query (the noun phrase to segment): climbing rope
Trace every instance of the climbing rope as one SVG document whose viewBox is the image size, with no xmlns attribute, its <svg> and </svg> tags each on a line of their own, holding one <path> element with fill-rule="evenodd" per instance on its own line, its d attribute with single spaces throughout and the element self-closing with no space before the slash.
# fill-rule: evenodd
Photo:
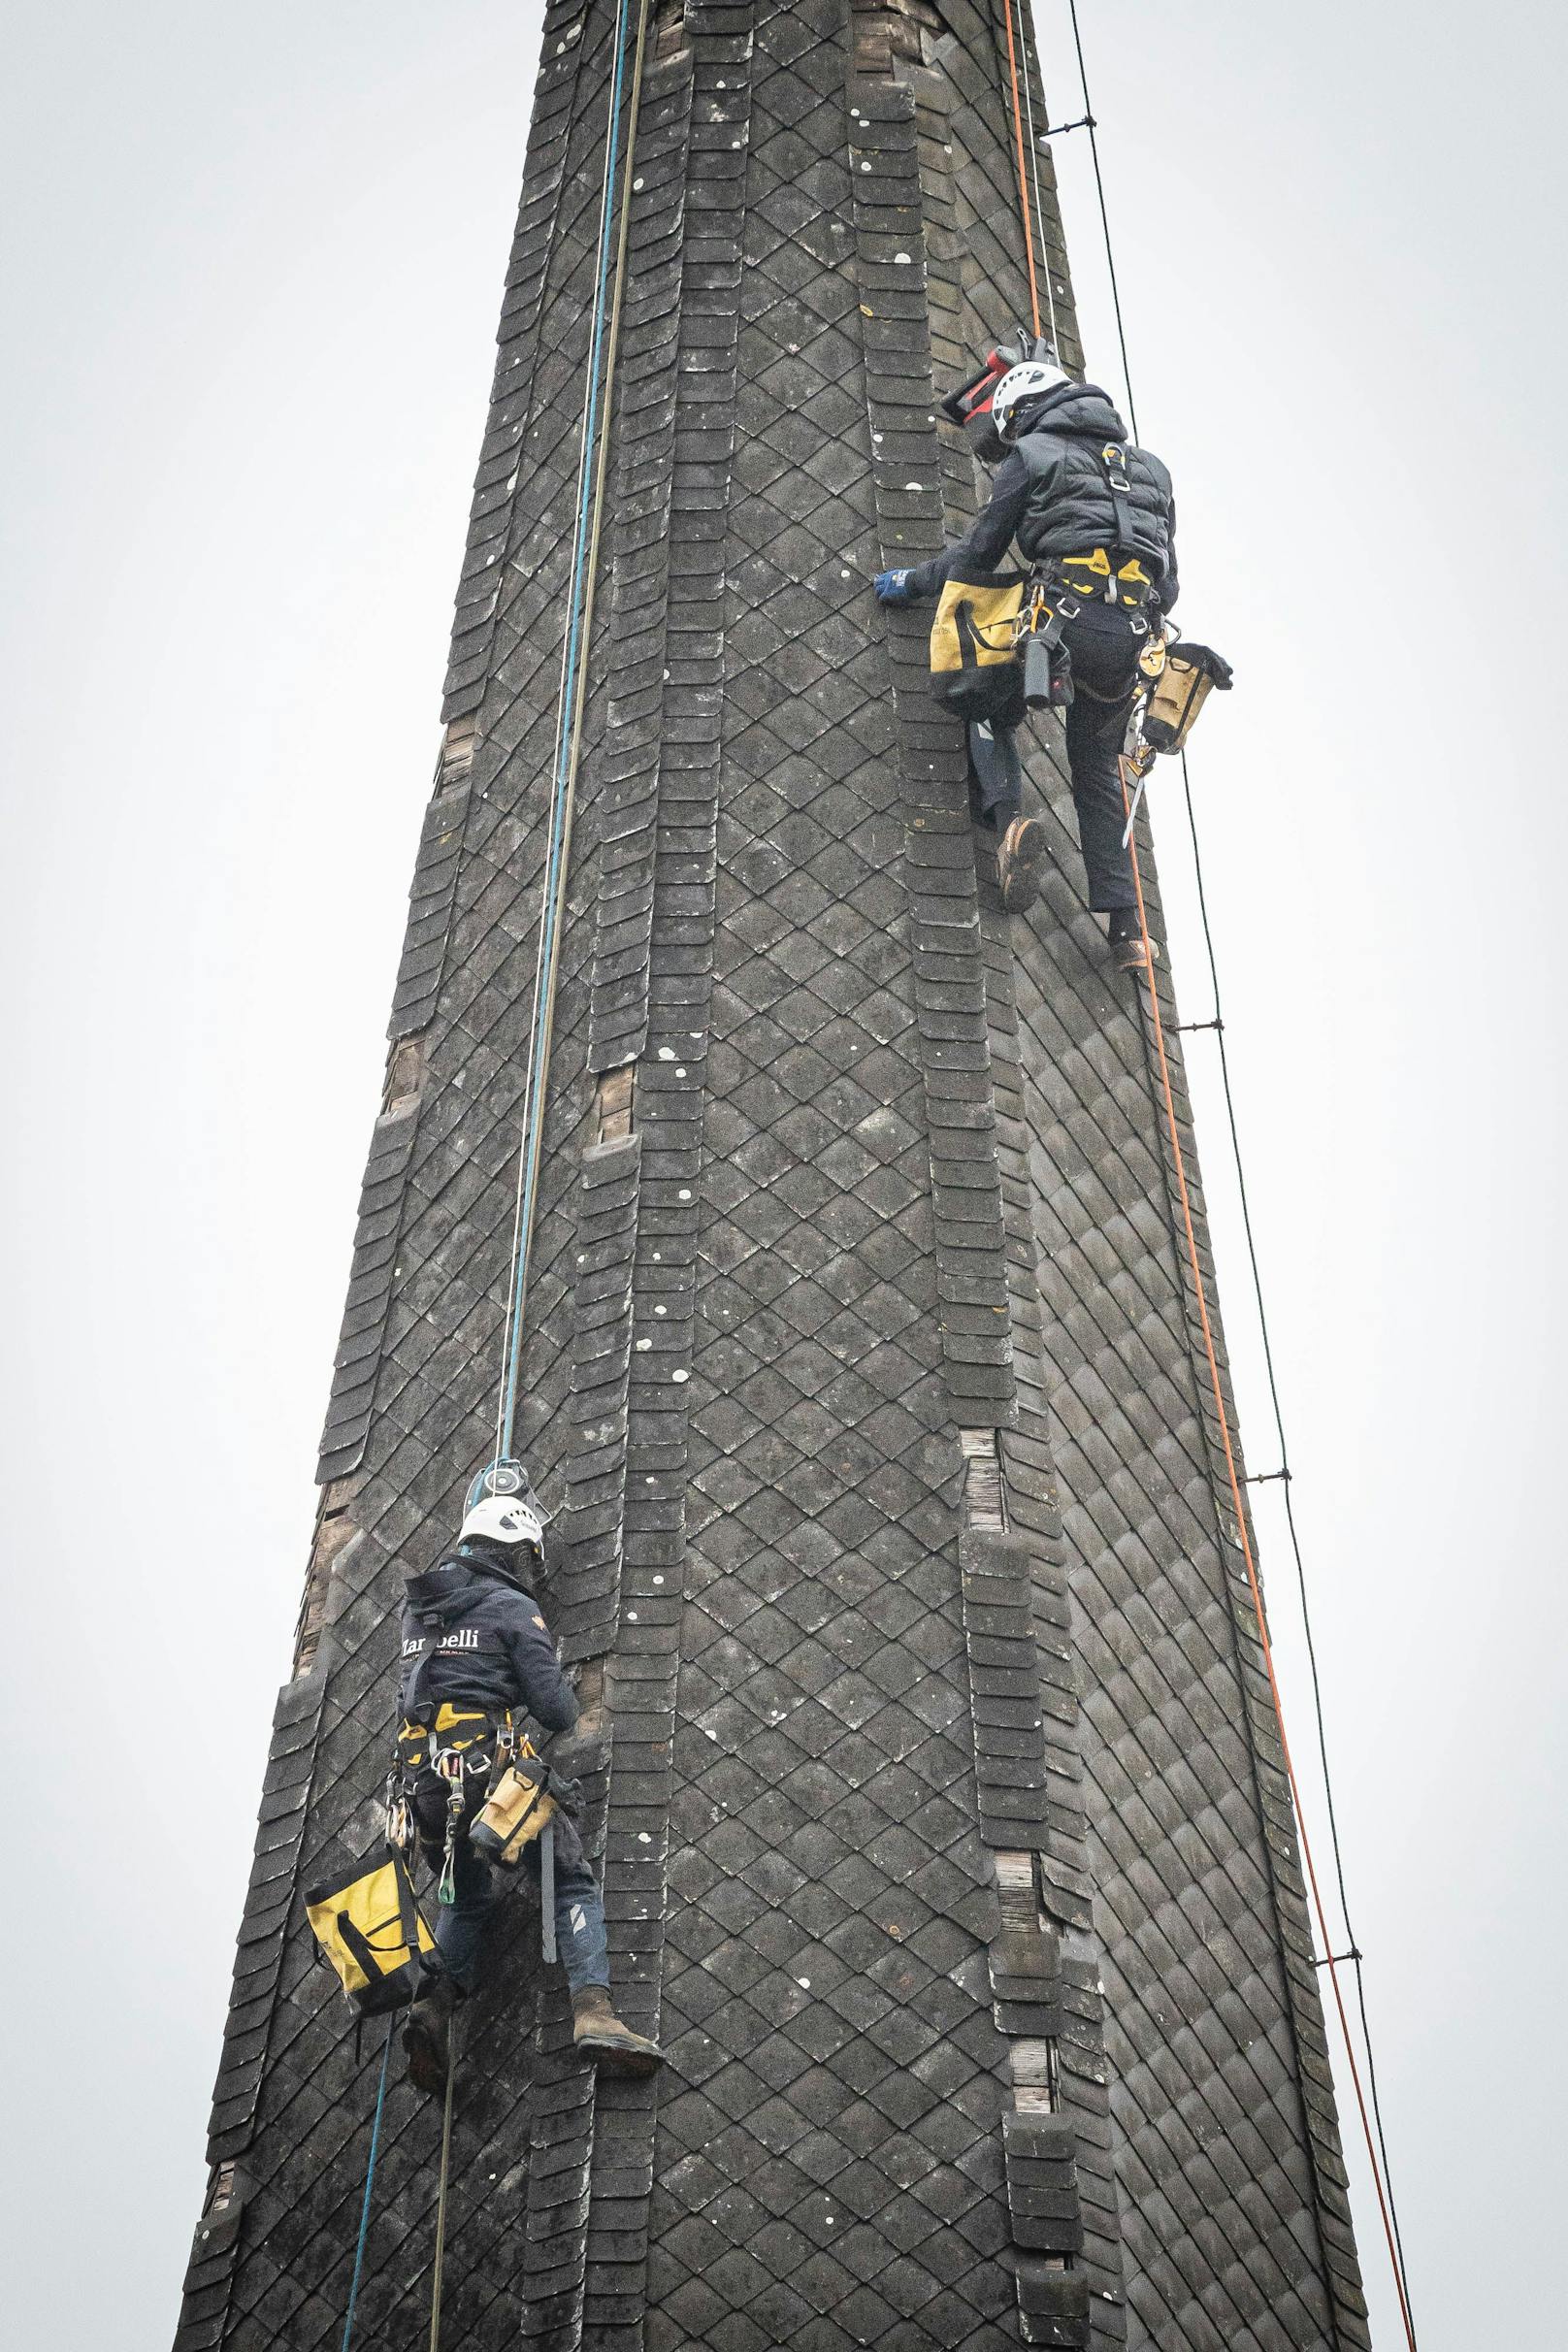
<svg viewBox="0 0 1568 2352">
<path fill-rule="evenodd" d="M 1146 958 L 1147 996 L 1183 1228 L 1228 1486 L 1287 1776 L 1295 1812 L 1302 1852 L 1378 2201 L 1410 2351 L 1417 2350 L 1397 2242 L 1338 1976 L 1338 1960 L 1330 1938 L 1299 1786 L 1286 1730 L 1283 1704 L 1236 1463 L 1228 1411 L 1220 1373 L 1174 1100 L 1135 836 L 1128 842 L 1131 869 Z M 1120 763 L 1124 804 L 1130 816 L 1129 765 L 1125 759 Z"/>
<path fill-rule="evenodd" d="M 429 2336 L 429 2352 L 439 2352 L 449 2172 L 456 2067 L 455 2051 L 449 2043 L 443 2108 L 438 2189 L 436 2229 L 433 2264 L 431 2325 Z"/>
<path fill-rule="evenodd" d="M 1033 227 L 1031 223 L 1028 177 L 1026 172 L 1024 113 L 1019 75 L 1019 43 L 1015 35 L 1015 19 L 1018 14 L 1019 0 L 1004 0 L 1013 122 L 1016 149 L 1020 211 L 1025 232 L 1027 265 L 1033 332 L 1037 338 L 1041 329 L 1041 312 L 1036 273 Z"/>
<path fill-rule="evenodd" d="M 341 2348 L 341 2352 L 349 2352 L 352 2336 L 368 2240 L 373 2191 L 387 2085 L 391 2047 L 396 2018 L 395 2013 L 389 2017 L 380 2070 L 364 2187 L 360 2224 Z"/>
<path fill-rule="evenodd" d="M 512 1452 L 533 1230 L 536 1219 L 557 987 L 585 708 L 609 448 L 608 429 L 618 361 L 630 223 L 630 203 L 617 206 L 632 0 L 618 0 L 597 247 L 596 281 L 581 425 L 567 631 L 563 642 L 553 759 L 553 789 L 523 1101 L 507 1305 L 497 1404 L 495 1455 L 499 1461 Z M 629 185 L 634 171 L 650 0 L 640 0 L 625 117 L 624 175 Z"/>
<path fill-rule="evenodd" d="M 1071 25 L 1084 106 L 1083 127 L 1088 130 L 1110 287 L 1127 402 L 1128 420 L 1134 443 L 1139 437 L 1119 286 L 1097 142 L 1097 126 L 1090 98 L 1076 0 L 1068 0 Z"/>
<path fill-rule="evenodd" d="M 568 614 L 557 695 L 552 795 L 524 1089 L 503 1353 L 497 1398 L 495 1459 L 511 1454 L 524 1332 L 530 1252 L 536 1214 L 558 978 L 586 701 L 613 406 L 629 246 L 630 203 L 615 204 L 619 181 L 633 180 L 651 0 L 639 0 L 634 49 L 630 40 L 631 0 L 617 0 L 612 79 L 605 131 L 603 183 L 597 234 L 595 288 L 580 431 Z M 440 2352 L 456 2062 L 449 2060 L 445 2083 L 438 2183 L 429 2349 Z M 633 50 L 628 93 L 628 49 Z"/>
<path fill-rule="evenodd" d="M 1214 989 L 1215 1020 L 1198 1026 L 1213 1029 L 1219 1043 L 1225 1095 L 1281 1457 L 1281 1480 L 1302 1604 L 1332 1855 L 1349 1950 L 1336 1953 L 1328 1926 L 1299 1786 L 1286 1730 L 1283 1706 L 1214 1337 L 1175 1105 L 1135 835 L 1128 844 L 1145 964 L 1150 1020 L 1186 1248 L 1231 1499 L 1317 1923 L 1343 2040 L 1409 2351 L 1416 2352 L 1416 2338 L 1380 2106 L 1359 1950 L 1351 1928 L 1303 1565 L 1290 1499 L 1290 1469 L 1224 1037 L 1217 966 L 1204 894 L 1196 823 L 1184 753 L 1183 776 L 1203 931 Z M 1076 1 L 1068 2 L 1109 280 L 1131 429 L 1136 439 L 1137 419 L 1105 189 Z M 1345 1960 L 1353 1962 L 1372 2102 L 1370 2117 L 1338 1975 Z M 1031 296 L 1034 290 L 1033 239 L 1024 192 L 1020 143 L 1020 182 Z M 1011 19 L 1008 42 L 1018 137 L 1018 70 Z M 1126 760 L 1121 768 L 1124 804 L 1130 832 L 1133 804 Z"/>
<path fill-rule="evenodd" d="M 1185 750 L 1181 755 L 1184 795 L 1199 917 L 1209 968 L 1214 1015 L 1211 1021 L 1183 1025 L 1214 1033 L 1267 1384 L 1278 1444 L 1279 1469 L 1253 1477 L 1249 1484 L 1279 1483 L 1282 1487 L 1285 1520 L 1293 1562 L 1307 1657 L 1332 1859 L 1347 1948 L 1340 1956 L 1353 1966 L 1371 2102 L 1401 2274 L 1406 2276 L 1401 2229 L 1389 2171 L 1372 2035 L 1367 2011 L 1363 1958 L 1351 1917 L 1327 1743 L 1321 1681 L 1304 1562 L 1291 1493 L 1293 1479 L 1279 1392 L 1229 1067 L 1217 961 L 1210 925 L 1199 837 Z"/>
<path fill-rule="evenodd" d="M 1039 174 L 1039 141 L 1035 131 L 1027 40 L 1024 36 L 1024 0 L 1003 0 L 1008 11 L 1007 25 L 1015 140 L 1018 154 L 1021 209 L 1025 227 L 1034 331 L 1037 337 L 1041 326 L 1037 279 L 1044 277 L 1051 354 L 1060 363 L 1061 352 L 1049 245 Z M 1032 220 L 1023 166 L 1026 121 L 1032 207 Z M 1036 243 L 1038 250 L 1038 273 L 1036 269 Z"/>
</svg>

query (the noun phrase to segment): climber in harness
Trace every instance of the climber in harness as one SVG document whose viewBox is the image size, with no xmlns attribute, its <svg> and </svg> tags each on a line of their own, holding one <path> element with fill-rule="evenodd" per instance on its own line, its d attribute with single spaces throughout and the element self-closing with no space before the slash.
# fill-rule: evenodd
<svg viewBox="0 0 1568 2352">
<path fill-rule="evenodd" d="M 439 2093 L 446 2085 L 453 2009 L 476 1985 L 483 1932 L 499 1898 L 487 1852 L 505 1864 L 515 1850 L 536 1880 L 541 1877 L 539 1823 L 542 1813 L 553 1835 L 555 1938 L 571 1990 L 575 2046 L 606 2073 L 647 2074 L 662 2062 L 658 2045 L 628 2028 L 611 2007 L 604 1905 L 569 1810 L 582 1758 L 568 1742 L 580 1713 L 534 1592 L 543 1569 L 543 1519 L 521 1464 L 498 1462 L 474 1480 L 455 1548 L 434 1566 L 408 1576 L 402 1624 L 402 1726 L 391 1800 L 438 1878 L 437 1934 L 403 2032 L 409 2077 L 419 2089 Z M 555 1740 L 546 1771 L 520 1724 L 524 1714 Z M 506 1790 L 522 1795 L 506 1815 Z"/>
<path fill-rule="evenodd" d="M 989 502 L 960 541 L 925 565 L 878 573 L 874 592 L 885 605 L 932 601 L 950 580 L 983 581 L 997 572 L 1014 540 L 1052 617 L 1049 688 L 1029 698 L 1063 709 L 1068 759 L 1092 909 L 1108 914 L 1113 961 L 1124 970 L 1146 964 L 1129 856 L 1123 840 L 1125 810 L 1118 762 L 1140 677 L 1139 660 L 1177 598 L 1171 476 L 1160 458 L 1129 443 L 1121 416 L 1100 387 L 1072 380 L 1040 344 L 1037 353 L 1001 373 L 989 392 L 989 434 L 980 448 L 1000 458 Z M 997 833 L 998 875 L 1004 906 L 1018 912 L 1034 901 L 1045 840 L 1041 820 L 1024 814 L 1016 728 L 1024 716 L 1024 679 L 1018 675 L 1012 702 L 969 722 L 971 791 L 980 818 Z"/>
</svg>

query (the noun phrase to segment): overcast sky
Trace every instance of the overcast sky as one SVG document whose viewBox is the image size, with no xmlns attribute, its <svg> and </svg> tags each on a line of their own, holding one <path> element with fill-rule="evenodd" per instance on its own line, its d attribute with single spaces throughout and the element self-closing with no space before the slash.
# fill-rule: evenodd
<svg viewBox="0 0 1568 2352">
<path fill-rule="evenodd" d="M 8 1340 L 0 1444 L 9 1515 L 13 1904 L 4 2007 L 11 2328 L 54 2352 L 164 2352 L 204 2183 L 203 2140 L 273 1697 L 285 1669 L 314 1501 L 310 1481 L 419 819 L 437 748 L 440 683 L 530 109 L 539 12 L 514 0 L 268 0 L 259 8 L 63 0 L 5 13 L 0 141 L 8 852 L 1 961 L 15 1110 L 1 1177 Z M 1143 435 L 1178 478 L 1186 623 L 1236 662 L 1237 692 L 1206 713 L 1192 767 L 1239 1102 L 1417 2317 L 1424 2352 L 1469 2352 L 1481 2310 L 1521 2347 L 1560 2333 L 1564 1613 L 1556 1487 L 1563 1406 L 1559 919 L 1564 834 L 1553 563 L 1567 536 L 1560 406 L 1563 16 L 1543 5 L 1082 1 Z M 1204 1035 L 1190 1054 L 1250 1456 L 1274 1461 L 1211 1058 Z M 1185 1016 L 1210 1013 L 1178 779 L 1152 786 Z M 1058 147 L 1094 372 L 1118 383 L 1081 133 Z M 1277 1486 L 1258 1512 L 1298 1755 L 1313 1748 Z M 1081 114 L 1062 0 L 1039 0 L 1055 118 Z M 1384 2352 L 1397 2337 L 1373 2210 L 1361 2194 L 1360 2236 Z"/>
</svg>

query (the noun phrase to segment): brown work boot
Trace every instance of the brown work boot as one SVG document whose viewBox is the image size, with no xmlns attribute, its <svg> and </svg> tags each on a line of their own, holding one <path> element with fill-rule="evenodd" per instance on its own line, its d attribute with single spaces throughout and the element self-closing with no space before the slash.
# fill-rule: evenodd
<svg viewBox="0 0 1568 2352">
<path fill-rule="evenodd" d="M 1007 911 L 1019 913 L 1034 903 L 1038 896 L 1039 883 L 1036 869 L 1046 848 L 1044 829 L 1040 821 L 1020 816 L 1009 823 L 997 847 L 997 872 L 1002 905 Z"/>
<path fill-rule="evenodd" d="M 1108 938 L 1113 965 L 1118 971 L 1130 972 L 1145 971 L 1160 961 L 1160 950 L 1153 938 L 1146 940 L 1138 906 L 1132 905 L 1114 908 L 1108 916 Z"/>
<path fill-rule="evenodd" d="M 452 2019 L 456 1998 L 455 1988 L 449 1976 L 435 1977 L 410 2007 L 404 2024 L 403 2040 L 408 2078 L 415 2088 L 431 2096 L 444 2095 L 450 2063 Z"/>
<path fill-rule="evenodd" d="M 592 2063 L 607 2074 L 644 2077 L 655 2072 L 664 2057 L 656 2043 L 633 2031 L 614 2012 L 606 1987 L 591 1984 L 572 1992 L 574 2046 Z"/>
<path fill-rule="evenodd" d="M 1160 962 L 1160 954 L 1159 943 L 1151 938 L 1147 944 L 1141 934 L 1112 938 L 1110 943 L 1113 965 L 1120 972 L 1143 972 Z"/>
</svg>

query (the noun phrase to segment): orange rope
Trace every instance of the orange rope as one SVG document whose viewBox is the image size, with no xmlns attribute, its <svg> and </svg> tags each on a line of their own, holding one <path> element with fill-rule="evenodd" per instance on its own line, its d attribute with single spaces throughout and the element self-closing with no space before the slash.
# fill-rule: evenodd
<svg viewBox="0 0 1568 2352">
<path fill-rule="evenodd" d="M 1416 2339 L 1384 2186 L 1310 1843 L 1300 1792 L 1285 1728 L 1283 1704 L 1242 1495 L 1199 1257 L 1155 975 L 1154 959 L 1134 833 L 1128 844 L 1141 932 L 1145 951 L 1148 996 L 1185 1234 L 1225 1460 L 1280 1742 L 1324 1956 L 1339 2019 L 1410 2352 L 1417 2352 Z M 1130 816 L 1127 761 L 1119 762 L 1125 811 Z"/>
<path fill-rule="evenodd" d="M 1279 1737 L 1315 1911 L 1340 2025 L 1388 2248 L 1409 2352 L 1418 2352 L 1398 2251 L 1310 1843 L 1299 1787 L 1286 1731 L 1283 1704 L 1241 1490 L 1197 1245 L 1158 994 L 1135 835 L 1129 839 L 1131 866 L 1145 954 L 1149 999 L 1182 1217 L 1225 1460 Z M 1022 95 L 1013 17 L 1014 0 L 1004 0 L 1020 202 L 1034 332 L 1038 337 L 1041 319 L 1026 164 Z M 1127 761 L 1120 762 L 1124 809 L 1131 819 Z"/>
<path fill-rule="evenodd" d="M 1026 168 L 1022 104 L 1017 49 L 1015 41 L 1013 12 L 1014 0 L 1002 0 L 1006 20 L 1008 56 L 1016 145 L 1021 215 L 1024 227 L 1033 331 L 1038 338 L 1041 328 L 1041 316 Z"/>
</svg>

